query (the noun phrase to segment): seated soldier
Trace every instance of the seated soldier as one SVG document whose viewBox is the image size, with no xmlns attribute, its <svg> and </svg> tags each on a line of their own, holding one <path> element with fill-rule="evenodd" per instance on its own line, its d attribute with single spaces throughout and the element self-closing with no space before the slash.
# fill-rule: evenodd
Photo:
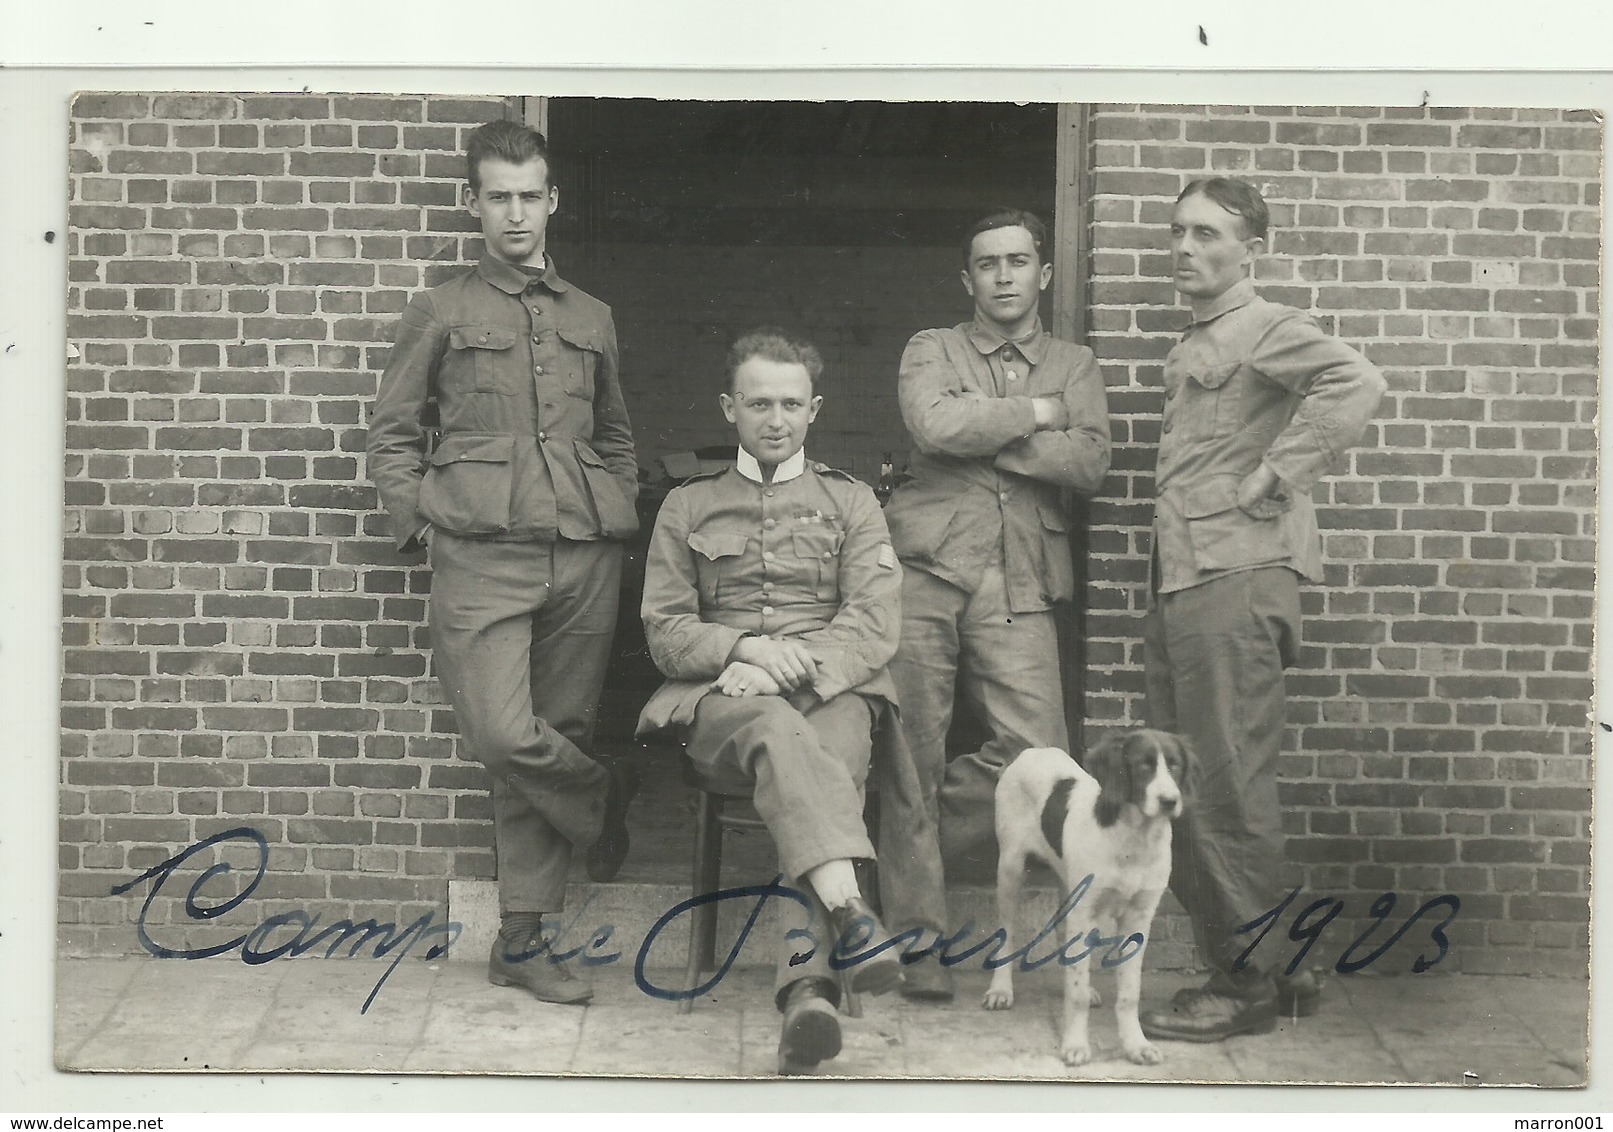
<svg viewBox="0 0 1613 1132">
<path fill-rule="evenodd" d="M 669 681 L 651 698 L 640 720 L 640 733 L 682 726 L 690 759 L 709 771 L 753 781 L 755 805 L 777 846 L 781 867 L 813 908 L 795 908 L 811 935 L 786 935 L 780 958 L 775 1002 L 784 1014 L 778 1071 L 803 1072 L 840 1052 L 839 985 L 830 961 L 836 955 L 853 991 L 877 994 L 894 989 L 902 979 L 901 946 L 877 946 L 891 939 L 860 891 L 853 861 L 875 856 L 863 819 L 862 791 L 880 732 L 881 845 L 881 889 L 904 909 L 903 926 L 937 929 L 944 919 L 938 849 L 898 727 L 885 725 L 895 694 L 885 666 L 898 644 L 900 570 L 873 490 L 850 475 L 806 460 L 802 445 L 823 401 L 813 390 L 823 364 L 816 348 L 779 330 L 763 329 L 742 336 L 729 351 L 722 412 L 737 429 L 740 447 L 734 468 L 695 477 L 670 493 L 661 509 L 647 559 L 642 611 L 650 653 Z"/>
</svg>

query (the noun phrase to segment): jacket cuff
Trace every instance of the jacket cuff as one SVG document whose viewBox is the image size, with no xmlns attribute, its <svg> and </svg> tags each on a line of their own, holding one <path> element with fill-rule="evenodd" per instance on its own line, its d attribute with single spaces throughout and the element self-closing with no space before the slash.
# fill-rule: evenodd
<svg viewBox="0 0 1613 1132">
<path fill-rule="evenodd" d="M 426 523 L 419 523 L 412 531 L 395 539 L 397 549 L 402 552 L 410 552 L 424 550 L 427 546 L 422 536 L 430 524 Z"/>
<path fill-rule="evenodd" d="M 742 630 L 707 622 L 698 638 L 684 655 L 677 661 L 677 677 L 685 679 L 715 679 L 726 667 L 735 644 L 746 634 Z"/>
</svg>

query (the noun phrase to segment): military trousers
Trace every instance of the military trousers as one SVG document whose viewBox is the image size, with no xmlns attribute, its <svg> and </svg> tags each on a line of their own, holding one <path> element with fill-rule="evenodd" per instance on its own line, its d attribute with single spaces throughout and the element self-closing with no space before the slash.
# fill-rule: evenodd
<svg viewBox="0 0 1613 1132">
<path fill-rule="evenodd" d="M 803 876 L 814 868 L 832 860 L 873 858 L 875 853 L 863 820 L 863 789 L 870 768 L 874 714 L 868 699 L 848 691 L 821 703 L 808 692 L 794 696 L 729 697 L 713 692 L 699 701 L 685 741 L 688 757 L 710 775 L 753 783 L 755 807 L 776 844 L 781 869 L 807 899 L 806 907 L 789 900 L 781 915 L 786 931 L 779 949 L 776 985 L 780 1000 L 790 984 L 804 977 L 839 978 L 828 963 L 834 940 L 823 905 Z"/>
<path fill-rule="evenodd" d="M 452 707 L 466 751 L 487 769 L 491 782 L 501 912 L 548 912 L 561 910 L 573 849 L 587 849 L 599 836 L 608 782 L 606 769 L 588 756 L 617 616 L 623 547 L 611 541 L 500 542 L 462 538 L 438 529 L 431 539 L 430 627 L 436 673 Z"/>
<path fill-rule="evenodd" d="M 1217 970 L 1226 971 L 1254 937 L 1233 933 L 1271 909 L 1278 897 L 1284 843 L 1276 773 L 1285 722 L 1284 669 L 1295 661 L 1301 635 L 1298 576 L 1285 567 L 1264 567 L 1227 575 L 1182 591 L 1156 595 L 1145 622 L 1145 682 L 1150 726 L 1186 736 L 1197 755 L 1190 796 L 1173 832 L 1170 888 L 1189 914 L 1202 958 Z M 1248 965 L 1263 969 L 1271 960 L 1256 953 Z"/>
<path fill-rule="evenodd" d="M 988 867 L 996 858 L 994 790 L 1004 768 L 1026 748 L 1048 746 L 1069 749 L 1056 631 L 1052 611 L 1017 613 L 1010 610 L 1001 566 L 989 568 L 972 593 L 904 563 L 901 644 L 889 668 L 897 687 L 903 727 L 932 819 L 937 822 L 942 856 L 949 864 L 969 860 Z M 962 695 L 979 715 L 990 736 L 980 749 L 948 760 L 946 748 L 953 717 L 955 695 Z"/>
</svg>

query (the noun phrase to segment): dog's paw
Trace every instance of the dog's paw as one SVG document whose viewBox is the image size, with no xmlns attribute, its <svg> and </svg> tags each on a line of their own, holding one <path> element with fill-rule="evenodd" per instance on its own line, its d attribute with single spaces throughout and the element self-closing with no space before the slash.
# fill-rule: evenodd
<svg viewBox="0 0 1613 1132">
<path fill-rule="evenodd" d="M 1087 1064 L 1092 1058 L 1092 1053 L 1090 1045 L 1086 1043 L 1077 1043 L 1066 1041 L 1060 1046 L 1060 1057 L 1067 1066 L 1076 1067 Z"/>
<path fill-rule="evenodd" d="M 1097 988 L 1089 985 L 1088 998 L 1088 1006 L 1094 1008 L 1102 1005 L 1102 997 Z"/>
<path fill-rule="evenodd" d="M 1125 1055 L 1130 1062 L 1142 1065 L 1153 1065 L 1161 1063 L 1163 1056 L 1160 1050 L 1153 1044 L 1145 1042 L 1139 1045 L 1125 1048 Z"/>
<path fill-rule="evenodd" d="M 1011 1009 L 1014 1003 L 1014 995 L 1011 987 L 999 987 L 994 985 L 988 988 L 983 997 L 982 1004 L 983 1009 L 990 1010 L 1004 1010 Z"/>
</svg>

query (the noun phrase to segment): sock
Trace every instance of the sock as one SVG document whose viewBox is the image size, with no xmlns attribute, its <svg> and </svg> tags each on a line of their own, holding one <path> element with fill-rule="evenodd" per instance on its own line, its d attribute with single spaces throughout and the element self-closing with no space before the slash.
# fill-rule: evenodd
<svg viewBox="0 0 1613 1132">
<path fill-rule="evenodd" d="M 852 861 L 848 859 L 839 859 L 827 862 L 808 871 L 805 876 L 822 903 L 830 910 L 840 909 L 861 896 Z"/>
<path fill-rule="evenodd" d="M 541 932 L 542 912 L 502 912 L 499 934 L 499 938 L 507 943 L 514 943 L 524 946 Z"/>
</svg>

